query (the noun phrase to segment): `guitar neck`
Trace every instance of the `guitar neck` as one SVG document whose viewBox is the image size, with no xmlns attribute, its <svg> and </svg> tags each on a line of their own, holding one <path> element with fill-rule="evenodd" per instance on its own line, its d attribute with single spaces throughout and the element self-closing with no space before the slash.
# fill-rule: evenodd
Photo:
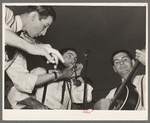
<svg viewBox="0 0 150 123">
<path fill-rule="evenodd" d="M 126 86 L 126 84 L 127 84 L 132 81 L 131 80 L 134 76 L 134 75 L 141 64 L 139 61 L 140 60 L 136 60 L 135 64 L 132 69 L 129 73 L 127 78 L 125 79 L 123 84 Z"/>
</svg>

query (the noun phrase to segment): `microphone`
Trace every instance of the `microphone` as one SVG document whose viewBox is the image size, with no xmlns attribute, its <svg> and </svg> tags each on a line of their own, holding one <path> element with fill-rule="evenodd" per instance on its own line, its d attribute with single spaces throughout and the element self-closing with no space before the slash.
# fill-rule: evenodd
<svg viewBox="0 0 150 123">
<path fill-rule="evenodd" d="M 86 59 L 88 59 L 89 56 L 91 52 L 90 50 L 86 49 L 83 53 Z"/>
<path fill-rule="evenodd" d="M 72 80 L 75 86 L 76 85 L 77 87 L 81 86 L 81 81 L 76 79 L 77 78 L 72 78 Z"/>
<path fill-rule="evenodd" d="M 81 81 L 79 79 L 78 81 L 76 77 L 77 77 L 76 69 L 77 71 L 77 66 L 76 65 L 74 66 L 75 78 L 72 78 L 72 80 L 75 86 L 76 84 L 77 87 L 81 86 Z"/>
</svg>

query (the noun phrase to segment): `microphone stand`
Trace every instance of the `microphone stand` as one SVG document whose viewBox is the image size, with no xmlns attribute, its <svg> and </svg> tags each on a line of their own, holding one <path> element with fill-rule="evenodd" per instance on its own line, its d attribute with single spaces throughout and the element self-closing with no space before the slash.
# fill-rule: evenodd
<svg viewBox="0 0 150 123">
<path fill-rule="evenodd" d="M 83 109 L 86 109 L 87 95 L 87 69 L 88 59 L 90 52 L 90 50 L 86 50 L 84 53 L 85 59 L 86 59 L 85 72 L 85 77 L 84 82 L 85 80 L 84 85 L 84 89 L 83 102 Z"/>
</svg>

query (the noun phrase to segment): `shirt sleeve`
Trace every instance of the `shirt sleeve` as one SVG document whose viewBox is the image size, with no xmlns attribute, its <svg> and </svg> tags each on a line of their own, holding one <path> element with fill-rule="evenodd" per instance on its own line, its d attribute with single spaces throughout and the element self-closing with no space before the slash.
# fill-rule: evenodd
<svg viewBox="0 0 150 123">
<path fill-rule="evenodd" d="M 5 7 L 5 28 L 12 30 L 10 28 L 13 22 L 14 22 L 14 18 L 15 18 L 13 13 L 9 8 Z"/>
<path fill-rule="evenodd" d="M 27 71 L 26 61 L 22 55 L 20 54 L 19 54 L 16 59 L 12 64 L 7 70 L 8 71 L 6 71 L 8 75 L 12 81 L 14 85 L 18 91 L 30 93 L 32 93 L 33 90 L 35 86 L 35 84 L 37 80 L 38 75 L 34 74 L 30 74 L 28 70 Z"/>
<path fill-rule="evenodd" d="M 72 85 L 72 92 L 71 93 L 72 97 L 72 101 L 75 103 L 83 103 L 84 88 L 84 83 L 82 77 L 79 78 L 79 79 L 82 83 L 81 82 L 81 86 L 78 87 L 73 84 Z M 92 99 L 92 93 L 93 87 L 91 87 L 88 83 L 87 85 L 87 102 L 90 102 Z"/>
<path fill-rule="evenodd" d="M 5 29 L 11 30 L 12 31 L 10 27 L 5 23 Z"/>
</svg>

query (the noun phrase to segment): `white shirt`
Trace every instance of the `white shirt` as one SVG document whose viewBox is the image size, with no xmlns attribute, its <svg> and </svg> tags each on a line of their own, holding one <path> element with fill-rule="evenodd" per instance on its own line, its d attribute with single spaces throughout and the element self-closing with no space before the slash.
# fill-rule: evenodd
<svg viewBox="0 0 150 123">
<path fill-rule="evenodd" d="M 52 82 L 48 84 L 46 94 L 45 102 L 44 104 L 50 108 L 53 109 L 67 109 L 67 104 L 68 106 L 69 104 L 68 109 L 71 109 L 71 101 L 67 85 L 67 82 L 66 85 L 64 97 L 63 105 L 61 104 L 62 94 L 62 90 L 63 82 L 65 81 L 57 81 L 59 82 L 55 81 L 57 82 Z M 83 103 L 84 86 L 84 83 L 82 77 L 77 78 L 82 82 L 81 86 L 78 87 L 76 86 L 72 83 L 71 84 L 72 89 L 71 90 L 72 102 L 75 103 Z M 44 87 L 40 87 L 39 89 L 38 87 L 35 95 L 37 100 L 41 102 L 42 100 L 43 95 Z M 90 102 L 92 99 L 92 92 L 93 88 L 88 84 L 87 85 L 87 102 Z M 31 73 L 38 74 L 44 74 L 46 73 L 46 69 L 44 73 L 43 68 L 39 68 L 41 67 L 37 68 L 36 68 L 31 71 Z M 69 86 L 70 88 L 70 85 Z"/>
<path fill-rule="evenodd" d="M 29 71 L 27 69 L 27 62 L 23 55 L 20 53 L 19 53 L 14 61 L 11 65 L 6 71 L 8 75 L 12 81 L 14 85 L 11 89 L 9 93 L 8 94 L 8 99 L 12 107 L 12 108 L 16 109 L 24 107 L 25 106 L 16 105 L 18 101 L 22 100 L 30 96 L 29 94 L 31 94 L 35 86 L 35 84 L 37 80 L 38 76 L 37 74 L 33 74 L 29 73 Z M 21 36 L 23 37 L 22 33 Z M 26 40 L 24 36 L 25 41 Z M 28 40 L 28 41 L 32 42 L 29 40 Z"/>
<path fill-rule="evenodd" d="M 146 106 L 146 99 L 145 101 L 146 97 L 145 98 L 146 94 L 146 89 L 145 85 L 146 87 L 145 75 L 140 75 L 139 75 L 135 77 L 133 81 L 133 83 L 136 87 L 136 89 L 139 95 L 140 102 L 138 107 L 137 110 L 141 110 L 142 109 L 141 96 L 141 80 L 143 76 L 144 76 L 143 81 L 143 97 L 144 101 L 143 99 L 144 103 L 144 106 Z M 114 88 L 114 90 L 113 88 L 105 98 L 106 99 L 112 99 L 114 95 L 117 88 Z"/>
<path fill-rule="evenodd" d="M 22 21 L 19 15 L 16 16 L 15 17 L 13 13 L 9 8 L 5 7 L 5 28 L 12 30 L 13 32 L 17 32 L 21 30 L 22 30 Z"/>
<path fill-rule="evenodd" d="M 16 16 L 15 17 L 13 13 L 9 8 L 5 7 L 5 29 L 8 29 L 16 33 L 17 32 L 21 30 L 22 30 L 22 21 L 19 15 Z M 10 64 L 11 64 L 13 60 L 9 60 L 7 53 L 6 51 L 5 54 L 5 69 L 7 69 Z M 6 44 L 5 45 L 6 47 Z"/>
</svg>

